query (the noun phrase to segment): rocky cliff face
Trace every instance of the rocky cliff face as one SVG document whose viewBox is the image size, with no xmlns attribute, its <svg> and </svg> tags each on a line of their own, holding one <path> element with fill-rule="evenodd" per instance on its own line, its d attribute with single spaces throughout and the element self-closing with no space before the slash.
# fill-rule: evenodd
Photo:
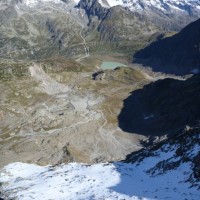
<svg viewBox="0 0 200 200">
<path fill-rule="evenodd" d="M 96 16 L 98 19 L 99 20 L 100 20 L 104 19 L 108 12 L 108 9 L 101 6 L 101 5 L 98 0 L 81 0 L 78 5 L 78 7 L 85 9 L 87 15 L 90 20 L 92 20 L 92 17 Z"/>
<path fill-rule="evenodd" d="M 95 29 L 97 35 L 96 39 L 99 43 L 104 45 L 104 48 L 111 47 L 116 50 L 127 51 L 134 51 L 142 48 L 147 45 L 152 38 L 150 36 L 157 32 L 170 31 L 178 31 L 191 22 L 197 19 L 200 15 L 199 2 L 195 1 L 194 2 L 182 1 L 159 1 L 161 0 L 153 1 L 114 1 L 81 0 L 77 6 L 85 10 L 90 21 L 89 26 L 93 33 Z M 96 48 L 90 48 L 93 50 Z"/>
<path fill-rule="evenodd" d="M 199 95 L 200 89 L 200 75 L 196 75 L 191 78 L 184 81 L 169 79 L 160 80 L 145 86 L 143 89 L 135 91 L 126 99 L 124 101 L 124 106 L 118 118 L 119 122 L 119 126 L 125 131 L 133 133 L 137 132 L 141 134 L 155 136 L 163 136 L 161 135 L 176 133 L 176 131 L 182 128 L 187 125 L 194 125 L 200 118 L 200 110 L 196 108 L 200 107 L 200 99 Z"/>
<path fill-rule="evenodd" d="M 135 54 L 134 58 L 136 62 L 143 63 L 152 67 L 156 71 L 160 71 L 168 73 L 180 74 L 195 73 L 199 73 L 200 69 L 200 18 L 186 27 L 181 31 L 177 34 L 171 37 L 169 37 L 153 43 L 148 46 Z"/>
<path fill-rule="evenodd" d="M 190 185 L 190 187 L 196 187 L 199 191 L 200 187 L 199 183 L 200 179 L 200 148 L 199 144 L 200 130 L 199 123 L 197 126 L 192 128 L 188 127 L 176 134 L 177 135 L 163 141 L 147 148 L 148 149 L 143 149 L 138 152 L 133 153 L 127 156 L 125 162 L 132 163 L 137 163 L 138 166 L 142 166 L 145 161 L 149 159 L 153 160 L 157 157 L 159 157 L 159 161 L 146 171 L 150 176 L 156 177 L 161 175 L 165 175 L 171 171 L 176 171 L 180 167 L 186 165 L 184 164 L 189 164 L 190 168 L 187 168 L 188 172 L 187 177 L 184 182 L 188 182 Z"/>
<path fill-rule="evenodd" d="M 195 0 L 196 1 L 184 0 L 152 0 L 154 1 L 148 0 L 127 0 L 129 1 L 121 0 L 120 1 L 114 0 L 106 0 L 104 1 L 99 1 L 103 7 L 109 8 L 118 5 L 125 7 L 132 11 L 132 12 L 140 14 L 148 20 L 158 25 L 164 29 L 167 30 L 179 30 L 192 21 L 200 17 L 200 5 L 199 1 Z"/>
<path fill-rule="evenodd" d="M 75 162 L 53 166 L 48 165 L 43 167 L 33 164 L 22 163 L 18 162 L 7 165 L 0 172 L 0 180 L 1 184 L 0 193 L 0 197 L 7 199 L 15 199 L 17 198 L 25 200 L 28 196 L 31 199 L 47 199 L 51 198 L 56 199 L 112 199 L 137 200 L 144 199 L 149 200 L 153 199 L 157 200 L 162 199 L 190 199 L 199 200 L 200 178 L 200 169 L 199 165 L 200 159 L 200 150 L 199 141 L 200 131 L 198 127 L 194 127 L 180 132 L 176 137 L 168 139 L 147 149 L 144 149 L 139 152 L 129 155 L 124 162 L 100 163 L 91 165 L 76 163 Z"/>
<path fill-rule="evenodd" d="M 122 51 L 135 51 L 135 49 L 139 49 L 144 46 L 147 42 L 151 35 L 159 30 L 158 27 L 149 21 L 144 19 L 141 15 L 132 12 L 128 9 L 120 6 L 112 7 L 110 8 L 104 7 L 97 1 L 92 1 L 84 0 L 79 2 L 79 7 L 85 9 L 90 21 L 89 28 L 93 33 L 95 30 L 97 35 L 96 40 L 99 42 L 100 46 L 102 45 L 106 48 L 116 49 Z"/>
</svg>

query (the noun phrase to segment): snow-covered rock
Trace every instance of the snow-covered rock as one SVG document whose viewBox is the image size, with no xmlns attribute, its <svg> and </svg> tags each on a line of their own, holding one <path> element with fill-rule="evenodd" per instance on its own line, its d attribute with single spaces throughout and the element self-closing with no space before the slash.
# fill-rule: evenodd
<svg viewBox="0 0 200 200">
<path fill-rule="evenodd" d="M 48 2 L 55 3 L 62 3 L 62 1 L 60 0 L 21 0 L 23 1 L 19 1 L 21 2 L 19 3 L 26 4 L 26 6 L 31 7 L 41 3 L 50 3 Z"/>
<path fill-rule="evenodd" d="M 129 8 L 132 11 L 143 11 L 147 9 L 157 9 L 165 13 L 177 11 L 186 12 L 189 14 L 193 14 L 191 13 L 194 9 L 195 10 L 199 11 L 199 17 L 200 15 L 200 1 L 196 0 L 98 0 L 102 7 L 108 8 L 120 5 L 121 6 Z M 41 3 L 49 3 L 49 2 L 53 3 L 57 3 L 57 4 L 65 2 L 66 3 L 73 2 L 77 5 L 81 0 L 71 0 L 67 1 L 63 0 L 23 0 L 19 2 L 25 4 L 30 7 Z"/>
<path fill-rule="evenodd" d="M 123 163 L 103 164 L 88 165 L 73 163 L 56 167 L 47 166 L 43 167 L 31 164 L 19 163 L 14 163 L 5 167 L 1 174 L 0 180 L 3 184 L 2 190 L 3 197 L 15 198 L 16 197 L 21 200 L 35 199 L 40 200 L 55 199 L 59 200 L 63 199 L 118 199 L 147 199 L 192 199 L 197 200 L 199 196 L 199 192 L 195 187 L 190 188 L 190 184 L 186 182 L 188 172 L 192 166 L 189 164 L 184 164 L 176 170 L 171 171 L 162 176 L 152 177 L 146 173 L 147 169 L 154 166 L 159 158 L 149 158 L 139 165 Z M 166 157 L 170 157 L 170 155 L 165 155 Z"/>
<path fill-rule="evenodd" d="M 200 17 L 200 1 L 196 0 L 190 1 L 192 0 L 132 0 L 80 0 L 78 6 L 86 10 L 87 16 L 96 16 L 100 19 L 105 19 L 105 13 L 110 13 L 110 15 L 118 10 L 124 11 L 124 16 L 129 15 L 133 19 L 132 15 L 140 16 L 140 21 L 144 20 L 151 23 L 164 30 L 171 31 L 180 31 L 184 27 L 190 23 L 196 20 Z M 102 10 L 104 11 L 102 16 Z"/>
<path fill-rule="evenodd" d="M 177 10 L 189 12 L 191 11 L 191 8 L 195 8 L 199 10 L 200 2 L 197 0 L 99 0 L 99 3 L 104 7 L 111 7 L 115 6 L 120 5 L 124 7 L 128 7 L 130 10 L 135 11 L 140 10 L 144 10 L 148 8 L 155 8 L 163 11 L 164 12 L 168 12 L 173 10 Z"/>
<path fill-rule="evenodd" d="M 43 167 L 32 164 L 19 163 L 15 163 L 8 165 L 1 171 L 0 182 L 2 186 L 0 196 L 6 199 L 11 199 L 16 198 L 22 200 L 36 199 L 39 200 L 55 199 L 59 200 L 74 199 L 78 200 L 97 199 L 105 199 L 109 200 L 120 199 L 128 200 L 130 199 L 135 200 L 144 199 L 142 200 L 155 199 L 189 199 L 198 200 L 200 195 L 199 187 L 200 187 L 198 174 L 194 175 L 194 172 L 199 172 L 195 167 L 195 163 L 199 157 L 200 148 L 199 141 L 199 129 L 193 129 L 186 132 L 151 148 L 140 152 L 130 156 L 127 162 L 103 163 L 95 164 L 91 165 L 74 163 L 64 164 L 57 166 L 47 166 Z"/>
</svg>

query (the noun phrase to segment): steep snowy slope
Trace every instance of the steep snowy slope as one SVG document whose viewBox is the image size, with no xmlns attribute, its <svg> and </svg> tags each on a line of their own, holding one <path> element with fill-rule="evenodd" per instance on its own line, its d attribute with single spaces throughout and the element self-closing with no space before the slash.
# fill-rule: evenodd
<svg viewBox="0 0 200 200">
<path fill-rule="evenodd" d="M 111 48 L 123 51 L 134 51 L 143 48 L 147 44 L 154 33 L 165 30 L 170 31 L 175 31 L 179 30 L 192 21 L 196 20 L 200 15 L 200 5 L 199 1 L 169 1 L 153 0 L 149 1 L 139 0 L 131 0 L 127 1 L 123 0 L 79 0 L 5 0 L 0 2 L 0 56 L 4 58 L 19 59 L 37 59 L 49 57 L 53 55 L 60 55 L 70 57 L 75 57 L 85 53 L 82 36 L 85 38 L 91 51 L 101 48 Z"/>
<path fill-rule="evenodd" d="M 126 162 L 109 163 L 89 165 L 83 164 L 71 163 L 66 165 L 41 167 L 33 164 L 18 163 L 14 163 L 7 166 L 1 171 L 1 176 L 0 181 L 2 186 L 0 196 L 6 199 L 12 199 L 16 197 L 21 200 L 38 199 L 36 200 L 55 199 L 59 200 L 70 199 L 94 199 L 123 199 L 127 200 L 131 199 L 135 200 L 162 199 L 183 199 L 198 200 L 200 193 L 200 172 L 199 164 L 200 158 L 200 128 L 195 128 L 187 130 L 173 138 L 165 141 L 146 150 L 142 150 L 138 153 L 128 156 Z"/>
</svg>

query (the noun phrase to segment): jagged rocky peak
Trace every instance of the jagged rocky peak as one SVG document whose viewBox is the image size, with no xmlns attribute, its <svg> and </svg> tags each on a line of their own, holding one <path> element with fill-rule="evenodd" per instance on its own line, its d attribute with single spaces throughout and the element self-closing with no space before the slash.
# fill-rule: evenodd
<svg viewBox="0 0 200 200">
<path fill-rule="evenodd" d="M 168 173 L 173 171 L 177 173 L 178 168 L 188 166 L 183 170 L 187 171 L 187 177 L 183 182 L 189 183 L 190 187 L 195 187 L 200 189 L 200 164 L 199 166 L 200 160 L 200 147 L 199 143 L 200 133 L 200 128 L 199 124 L 195 124 L 197 125 L 193 127 L 187 126 L 181 131 L 174 136 L 162 141 L 155 144 L 147 148 L 131 154 L 127 156 L 125 162 L 137 164 L 137 165 L 142 167 L 146 161 L 151 160 L 152 164 L 157 158 L 157 162 L 145 172 L 153 177 L 162 175 L 166 175 Z"/>
<path fill-rule="evenodd" d="M 200 2 L 197 0 L 145 0 L 5 0 L 0 3 L 2 5 L 6 3 L 12 3 L 14 2 L 18 4 L 23 4 L 29 7 L 33 7 L 35 5 L 46 3 L 54 3 L 59 4 L 63 3 L 79 5 L 77 4 L 85 4 L 85 6 L 90 7 L 95 6 L 98 4 L 102 6 L 100 7 L 106 8 L 110 8 L 116 6 L 121 6 L 129 8 L 131 11 L 136 12 L 148 12 L 152 11 L 157 12 L 161 12 L 164 14 L 179 13 L 186 14 L 190 16 L 200 17 Z"/>
<path fill-rule="evenodd" d="M 135 61 L 141 63 L 145 64 L 151 67 L 155 71 L 161 71 L 167 73 L 172 73 L 182 75 L 189 73 L 195 74 L 200 72 L 200 18 L 194 22 L 190 24 L 180 31 L 179 33 L 167 38 L 158 41 L 151 44 L 145 48 L 136 53 L 134 56 Z"/>
<path fill-rule="evenodd" d="M 111 7 L 119 5 L 126 7 L 133 11 L 144 10 L 149 8 L 153 9 L 154 7 L 163 11 L 164 12 L 169 12 L 175 9 L 181 11 L 185 11 L 191 14 L 192 9 L 196 9 L 199 10 L 200 8 L 200 2 L 197 0 L 155 0 L 99 0 L 99 3 L 104 7 Z"/>
<path fill-rule="evenodd" d="M 99 1 L 97 0 L 82 0 L 78 3 L 78 7 L 83 8 L 85 10 L 88 17 L 89 18 L 91 18 L 91 16 L 96 16 L 99 18 L 97 19 L 101 19 L 105 18 L 106 15 L 108 11 L 107 7 L 103 7 Z"/>
<path fill-rule="evenodd" d="M 13 163 L 6 166 L 0 171 L 1 175 L 0 179 L 2 187 L 0 189 L 3 198 L 8 199 L 25 199 L 31 195 L 31 199 L 55 199 L 110 199 L 139 200 L 143 199 L 147 200 L 154 199 L 188 199 L 199 200 L 200 178 L 200 150 L 199 141 L 200 131 L 198 126 L 193 128 L 188 127 L 174 138 L 167 139 L 163 142 L 137 152 L 128 156 L 125 162 L 103 163 L 90 165 L 86 164 L 71 163 L 54 166 L 46 166 L 44 167 L 32 164 L 20 163 Z"/>
<path fill-rule="evenodd" d="M 108 10 L 109 9 L 117 6 L 121 6 L 129 10 L 134 13 L 136 13 L 140 15 L 148 21 L 150 21 L 155 24 L 159 27 L 165 30 L 179 31 L 185 26 L 191 22 L 194 21 L 200 17 L 200 2 L 196 0 L 190 1 L 192 0 L 171 0 L 173 1 L 165 0 L 80 0 L 79 4 L 81 8 L 87 9 L 87 12 L 91 14 L 89 11 L 93 11 L 92 14 L 96 13 L 100 13 L 97 11 L 104 9 Z"/>
<path fill-rule="evenodd" d="M 200 2 L 197 0 L 87 0 L 88 4 L 92 4 L 95 2 L 99 2 L 99 5 L 100 3 L 102 7 L 108 8 L 116 6 L 120 6 L 127 7 L 131 10 L 133 11 L 144 10 L 150 8 L 152 9 L 155 8 L 162 10 L 164 12 L 169 12 L 175 9 L 181 11 L 185 11 L 191 14 L 192 9 L 200 10 Z M 86 0 L 75 0 L 75 2 L 81 2 Z M 31 0 L 34 1 L 38 1 L 36 0 Z M 47 0 L 45 1 L 49 1 L 51 0 Z M 28 1 L 30 0 L 25 0 Z"/>
</svg>

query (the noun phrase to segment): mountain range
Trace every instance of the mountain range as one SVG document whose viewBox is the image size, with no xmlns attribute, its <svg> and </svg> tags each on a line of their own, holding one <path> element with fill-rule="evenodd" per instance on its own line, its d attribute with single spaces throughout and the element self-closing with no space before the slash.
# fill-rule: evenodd
<svg viewBox="0 0 200 200">
<path fill-rule="evenodd" d="M 50 199 L 84 199 L 88 200 L 111 199 L 138 200 L 183 199 L 198 200 L 200 195 L 200 145 L 199 141 L 200 123 L 200 5 L 200 0 L 0 0 L 0 156 L 0 200 L 15 199 L 23 200 L 35 199 L 39 200 Z"/>
<path fill-rule="evenodd" d="M 134 52 L 144 47 L 150 42 L 156 39 L 158 35 L 164 31 L 173 32 L 181 29 L 192 21 L 196 20 L 200 15 L 200 5 L 199 1 L 144 1 L 140 0 L 136 1 L 111 1 L 83 0 L 79 1 L 43 0 L 6 0 L 0 2 L 1 9 L 0 10 L 0 53 L 1 57 L 15 59 L 37 59 L 49 57 L 53 55 L 59 55 L 69 57 L 75 57 L 85 53 L 83 37 L 84 38 L 91 52 L 104 51 L 109 51 Z"/>
<path fill-rule="evenodd" d="M 104 163 L 100 163 L 91 165 L 76 163 L 72 163 L 55 166 L 39 166 L 34 164 L 20 163 L 13 163 L 5 167 L 0 173 L 4 175 L 0 179 L 2 186 L 0 190 L 4 195 L 2 197 L 6 199 L 10 198 L 27 199 L 41 199 L 46 200 L 50 198 L 55 199 L 114 199 L 137 200 L 144 199 L 148 200 L 153 199 L 180 199 L 184 198 L 197 200 L 199 196 L 199 181 L 200 177 L 199 170 L 200 149 L 198 140 L 200 132 L 199 127 L 181 131 L 177 136 L 138 152 L 128 155 L 126 159 L 122 162 Z"/>
<path fill-rule="evenodd" d="M 192 1 L 190 0 L 103 0 L 99 1 L 102 7 L 108 8 L 119 5 L 127 8 L 131 11 L 137 13 L 141 15 L 152 22 L 158 25 L 159 25 L 166 30 L 179 30 L 185 26 L 188 22 L 200 17 L 200 11 L 199 13 L 200 6 L 200 2 L 197 0 Z"/>
<path fill-rule="evenodd" d="M 173 73 L 177 75 L 183 75 L 191 73 L 200 73 L 200 18 L 198 20 L 190 24 L 183 29 L 177 34 L 171 37 L 168 37 L 152 43 L 143 49 L 137 52 L 134 56 L 134 62 L 142 63 L 148 66 L 151 66 L 154 71 L 159 71 L 167 73 Z"/>
</svg>

